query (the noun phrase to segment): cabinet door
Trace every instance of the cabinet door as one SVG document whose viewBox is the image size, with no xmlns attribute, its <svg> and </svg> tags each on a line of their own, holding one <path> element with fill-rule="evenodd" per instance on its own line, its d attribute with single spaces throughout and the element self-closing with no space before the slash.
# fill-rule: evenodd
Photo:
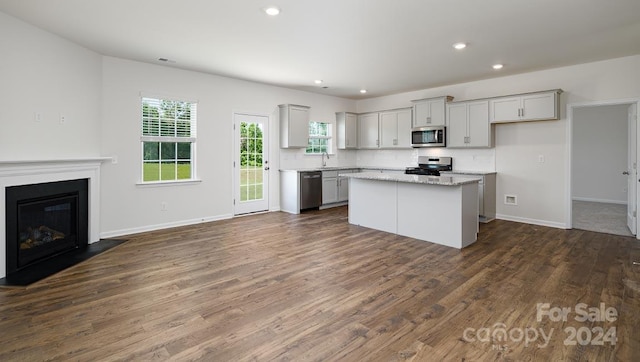
<svg viewBox="0 0 640 362">
<path fill-rule="evenodd" d="M 418 127 L 427 126 L 431 122 L 430 117 L 430 110 L 429 104 L 425 101 L 414 104 L 413 113 L 414 111 L 413 127 Z"/>
<path fill-rule="evenodd" d="M 328 204 L 336 202 L 338 198 L 337 193 L 338 192 L 337 187 L 337 177 L 333 177 L 329 178 L 322 178 L 322 204 Z"/>
<path fill-rule="evenodd" d="M 339 149 L 353 149 L 357 148 L 357 115 L 352 113 L 342 112 L 336 112 L 336 127 L 337 147 Z"/>
<path fill-rule="evenodd" d="M 447 134 L 447 147 L 455 148 L 458 147 L 466 147 L 467 135 L 468 135 L 467 122 L 467 108 L 465 103 L 447 104 L 448 122 L 448 126 L 446 130 Z"/>
<path fill-rule="evenodd" d="M 478 185 L 479 205 L 479 210 L 478 214 L 484 216 L 484 185 L 483 183 L 479 183 Z"/>
<path fill-rule="evenodd" d="M 398 111 L 397 116 L 397 142 L 396 146 L 400 148 L 411 148 L 411 132 L 412 112 L 411 108 L 404 110 Z"/>
<path fill-rule="evenodd" d="M 378 134 L 379 136 L 378 121 L 378 113 L 372 113 L 368 114 L 358 115 L 358 140 L 359 148 L 378 148 L 379 141 Z"/>
<path fill-rule="evenodd" d="M 551 92 L 549 93 L 545 93 L 522 96 L 522 119 L 527 121 L 544 120 L 557 119 L 556 110 L 557 110 L 556 103 L 556 93 Z"/>
<path fill-rule="evenodd" d="M 292 106 L 290 106 L 289 111 L 289 147 L 297 147 L 304 148 L 308 146 L 309 126 L 309 109 Z"/>
<path fill-rule="evenodd" d="M 467 103 L 468 132 L 467 147 L 491 147 L 491 127 L 489 121 L 489 101 L 479 101 L 477 102 L 471 102 Z"/>
<path fill-rule="evenodd" d="M 490 123 L 503 122 L 511 122 L 520 120 L 521 97 L 510 97 L 508 98 L 499 98 L 490 100 Z"/>
<path fill-rule="evenodd" d="M 349 180 L 347 177 L 341 176 L 338 179 L 338 202 L 346 201 L 348 200 L 349 188 Z"/>
<path fill-rule="evenodd" d="M 430 121 L 429 125 L 445 125 L 445 102 L 444 97 L 443 99 L 431 100 L 427 102 L 429 110 Z"/>
<path fill-rule="evenodd" d="M 392 111 L 388 112 L 384 112 L 380 113 L 380 147 L 387 148 L 393 148 L 397 146 L 398 128 L 398 116 L 397 112 Z"/>
<path fill-rule="evenodd" d="M 357 115 L 348 113 L 345 118 L 345 144 L 346 148 L 358 148 L 357 139 Z"/>
<path fill-rule="evenodd" d="M 445 125 L 445 98 L 423 100 L 415 103 L 413 109 L 414 114 L 413 121 L 413 127 L 429 126 L 434 125 Z"/>
</svg>

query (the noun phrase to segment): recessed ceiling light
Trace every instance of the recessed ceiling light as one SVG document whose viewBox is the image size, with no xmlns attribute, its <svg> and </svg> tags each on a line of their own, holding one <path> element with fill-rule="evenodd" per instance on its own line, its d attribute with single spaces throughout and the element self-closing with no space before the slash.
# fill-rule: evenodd
<svg viewBox="0 0 640 362">
<path fill-rule="evenodd" d="M 453 47 L 458 50 L 461 50 L 467 47 L 466 43 L 458 42 L 460 43 L 457 43 L 453 44 Z"/>
<path fill-rule="evenodd" d="M 317 84 L 322 84 L 323 82 L 324 81 L 317 79 L 319 80 L 315 80 L 314 83 Z"/>
<path fill-rule="evenodd" d="M 264 8 L 264 12 L 269 15 L 271 16 L 275 16 L 279 14 L 280 13 L 280 9 L 278 7 L 272 6 L 270 7 Z"/>
<path fill-rule="evenodd" d="M 494 70 L 499 70 L 503 68 L 503 64 L 495 64 L 492 66 Z"/>
<path fill-rule="evenodd" d="M 367 93 L 367 90 L 366 89 L 362 89 L 361 88 L 360 93 L 363 94 Z"/>
</svg>

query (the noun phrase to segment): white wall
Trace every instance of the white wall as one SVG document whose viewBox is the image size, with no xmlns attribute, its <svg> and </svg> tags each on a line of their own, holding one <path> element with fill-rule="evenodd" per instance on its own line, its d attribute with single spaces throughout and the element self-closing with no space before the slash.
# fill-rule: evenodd
<svg viewBox="0 0 640 362">
<path fill-rule="evenodd" d="M 277 104 L 292 103 L 310 106 L 312 119 L 325 120 L 335 123 L 335 111 L 355 111 L 355 101 L 292 90 L 156 65 L 105 57 L 4 14 L 0 12 L 0 96 L 4 101 L 0 111 L 0 160 L 14 161 L 19 160 L 79 158 L 102 156 L 117 156 L 117 164 L 105 163 L 102 167 L 101 236 L 110 236 L 174 225 L 228 217 L 232 214 L 232 157 L 232 124 L 234 111 L 252 112 L 271 116 L 270 172 L 270 209 L 279 209 L 279 160 Z M 135 185 L 140 179 L 140 92 L 192 99 L 199 101 L 197 159 L 199 183 L 183 186 L 143 187 Z M 304 167 L 321 161 L 316 157 L 303 155 L 301 150 L 284 151 L 286 167 Z M 348 162 L 349 157 L 355 160 L 355 152 L 339 152 L 330 162 Z M 160 213 L 160 202 L 167 202 L 168 211 Z M 34 113 L 41 113 L 41 122 L 34 122 Z M 60 126 L 59 115 L 66 116 L 66 123 Z"/>
<path fill-rule="evenodd" d="M 435 88 L 358 101 L 357 111 L 362 112 L 410 106 L 410 100 L 447 95 L 454 96 L 457 101 L 560 88 L 564 90 L 561 99 L 561 109 L 562 119 L 558 121 L 531 122 L 496 125 L 494 130 L 496 138 L 495 157 L 495 169 L 497 173 L 497 213 L 500 218 L 566 228 L 566 181 L 569 170 L 565 170 L 566 144 L 566 103 L 636 98 L 640 96 L 640 55 L 534 72 Z M 518 206 L 504 205 L 503 200 L 505 194 L 518 195 Z M 490 157 L 490 150 L 461 150 L 467 152 L 479 152 L 481 157 Z M 541 154 L 546 161 L 539 164 L 538 159 Z M 464 156 L 468 161 L 469 156 L 466 152 Z"/>
<path fill-rule="evenodd" d="M 252 112 L 271 116 L 270 131 L 270 209 L 279 209 L 279 157 L 277 105 L 285 103 L 301 104 L 311 107 L 311 119 L 335 122 L 335 111 L 355 109 L 355 101 L 304 92 L 156 65 L 105 57 L 103 63 L 103 120 L 101 129 L 102 153 L 107 156 L 117 156 L 118 164 L 106 164 L 103 168 L 103 186 L 102 229 L 104 235 L 116 235 L 167 226 L 230 217 L 233 212 L 233 177 L 232 173 L 233 147 L 232 128 L 234 111 Z M 197 170 L 201 183 L 177 186 L 140 186 L 135 184 L 141 179 L 140 162 L 140 92 L 177 97 L 198 101 Z M 288 167 L 305 167 L 309 163 L 320 165 L 321 159 L 302 155 L 302 150 L 284 151 L 283 163 Z M 161 202 L 167 202 L 167 211 L 160 211 Z"/>
<path fill-rule="evenodd" d="M 0 96 L 5 102 L 0 110 L 0 160 L 67 158 L 71 157 L 118 156 L 118 163 L 103 165 L 101 228 L 105 236 L 188 222 L 226 217 L 232 214 L 232 115 L 234 110 L 273 115 L 278 103 L 293 103 L 311 106 L 311 119 L 335 121 L 335 111 L 371 111 L 411 106 L 410 100 L 445 95 L 462 100 L 558 88 L 565 89 L 562 99 L 563 120 L 558 121 L 506 124 L 495 126 L 496 146 L 494 150 L 442 150 L 451 153 L 458 168 L 474 166 L 497 170 L 498 215 L 503 218 L 557 226 L 565 226 L 566 135 L 565 104 L 571 103 L 640 97 L 640 56 L 635 56 L 411 92 L 357 102 L 161 66 L 104 57 L 0 13 Z M 139 107 L 140 91 L 199 100 L 197 166 L 202 183 L 175 187 L 136 187 L 140 178 Z M 329 162 L 348 164 L 358 156 L 357 164 L 382 163 L 402 167 L 414 164 L 418 154 L 437 151 L 411 150 L 373 153 L 369 151 L 343 151 Z M 281 167 L 280 162 L 288 168 L 320 164 L 318 157 L 302 155 L 302 150 L 284 151 L 280 157 L 277 141 L 277 120 L 272 118 L 270 156 L 273 170 Z M 272 171 L 270 179 L 272 208 L 278 207 L 278 174 Z M 501 202 L 504 194 L 518 194 L 518 206 L 506 206 Z M 42 114 L 42 121 L 38 123 L 32 120 L 35 112 Z M 168 211 L 160 212 L 161 201 L 168 202 Z M 59 125 L 60 113 L 67 117 L 66 125 Z M 539 154 L 545 156 L 546 163 L 537 162 Z"/>
<path fill-rule="evenodd" d="M 99 136 L 101 77 L 101 56 L 0 12 L 0 97 L 3 101 L 0 110 L 0 160 L 22 160 L 68 158 L 98 156 L 100 152 Z M 66 120 L 64 125 L 59 124 L 60 115 L 64 115 Z M 40 113 L 40 122 L 35 121 L 35 113 Z"/>
<path fill-rule="evenodd" d="M 573 111 L 572 176 L 572 198 L 581 200 L 620 203 L 627 204 L 627 176 L 621 174 L 627 169 L 628 119 L 628 105 L 605 105 L 607 106 L 584 107 L 576 107 Z"/>
</svg>

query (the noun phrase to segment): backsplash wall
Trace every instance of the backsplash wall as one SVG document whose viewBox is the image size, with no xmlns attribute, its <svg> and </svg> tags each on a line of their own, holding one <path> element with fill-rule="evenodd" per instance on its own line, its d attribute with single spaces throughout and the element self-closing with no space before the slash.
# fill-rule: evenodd
<svg viewBox="0 0 640 362">
<path fill-rule="evenodd" d="M 418 156 L 448 156 L 453 158 L 453 166 L 454 170 L 476 171 L 495 171 L 495 149 L 468 149 L 428 148 L 419 148 L 408 150 L 357 150 L 357 161 L 356 165 L 360 167 L 370 167 L 374 166 L 385 167 L 396 167 L 401 168 L 418 166 Z"/>
<path fill-rule="evenodd" d="M 495 149 L 468 149 L 426 148 L 418 148 L 414 149 L 392 150 L 337 150 L 327 161 L 327 166 L 331 167 L 340 166 L 379 167 L 402 168 L 418 166 L 418 156 L 447 156 L 452 157 L 454 170 L 477 171 L 495 171 Z M 304 155 L 304 149 L 280 149 L 279 168 L 283 170 L 290 169 L 319 168 L 323 163 L 320 155 Z"/>
<path fill-rule="evenodd" d="M 279 162 L 279 169 L 283 170 L 292 169 L 317 168 L 322 166 L 322 155 L 306 155 L 304 149 L 280 149 Z M 331 154 L 326 162 L 327 166 L 331 167 L 342 166 L 352 166 L 356 165 L 356 150 L 338 150 L 333 154 Z"/>
</svg>

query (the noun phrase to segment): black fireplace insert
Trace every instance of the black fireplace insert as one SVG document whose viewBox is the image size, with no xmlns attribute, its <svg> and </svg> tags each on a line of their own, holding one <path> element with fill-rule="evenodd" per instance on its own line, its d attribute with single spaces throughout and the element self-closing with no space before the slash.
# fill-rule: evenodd
<svg viewBox="0 0 640 362">
<path fill-rule="evenodd" d="M 6 187 L 6 234 L 7 276 L 52 258 L 65 258 L 64 254 L 74 250 L 86 249 L 88 244 L 88 179 L 83 179 Z"/>
</svg>

